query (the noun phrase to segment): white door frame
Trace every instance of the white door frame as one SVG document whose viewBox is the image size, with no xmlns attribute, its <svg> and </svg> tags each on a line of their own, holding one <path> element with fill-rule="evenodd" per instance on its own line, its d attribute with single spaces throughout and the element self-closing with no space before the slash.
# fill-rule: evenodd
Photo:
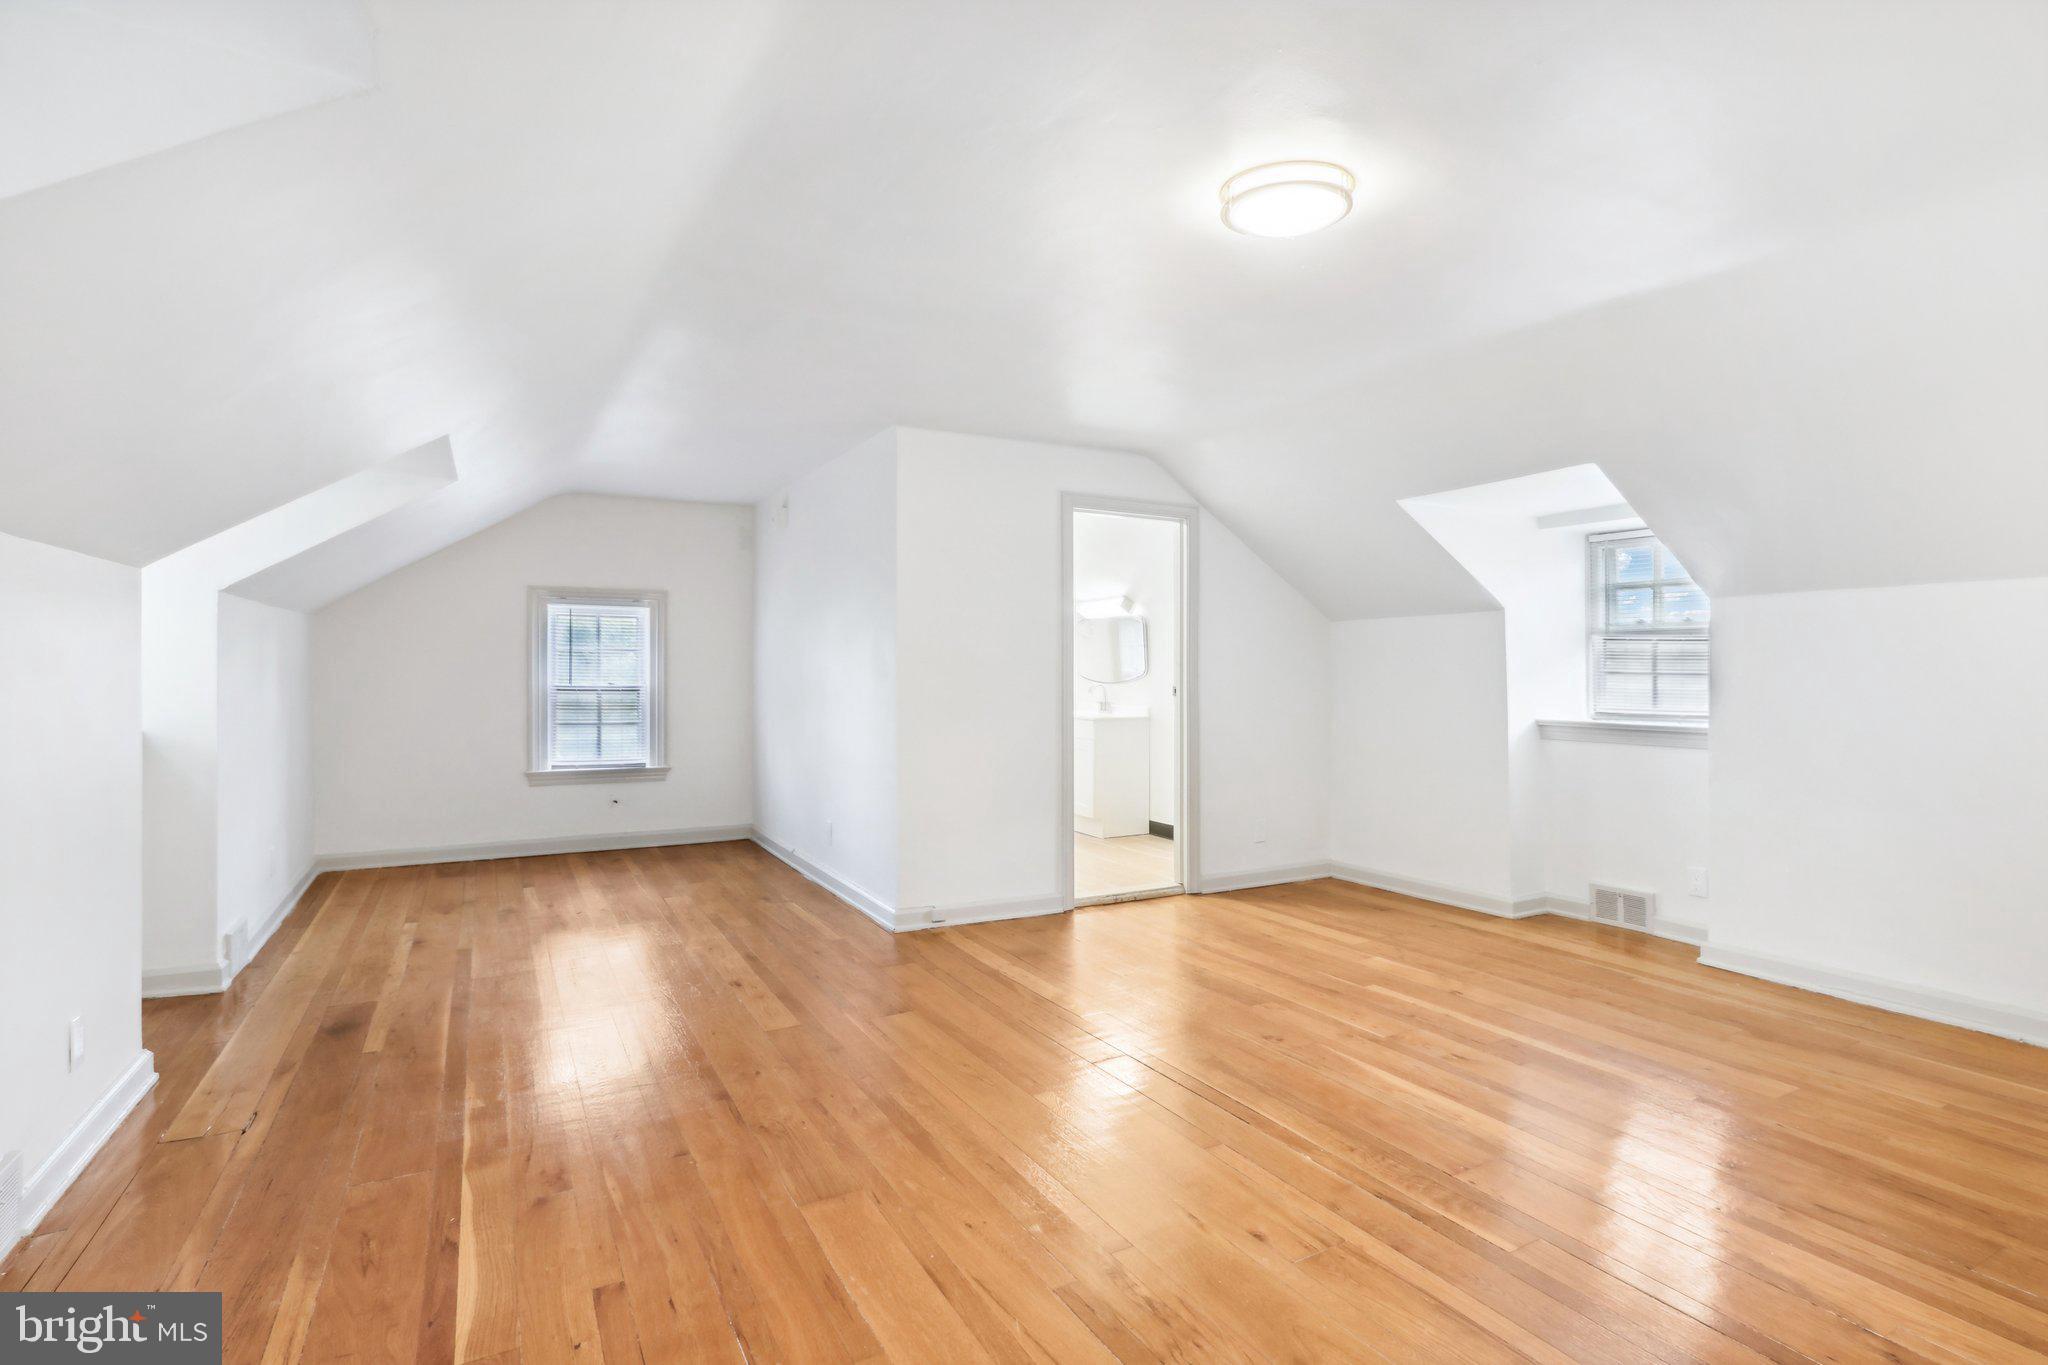
<svg viewBox="0 0 2048 1365">
<path fill-rule="evenodd" d="M 1174 840 L 1179 887 L 1191 893 L 1198 885 L 1198 773 L 1196 737 L 1198 733 L 1197 646 L 1198 595 L 1197 508 L 1192 505 L 1063 492 L 1060 507 L 1060 546 L 1056 611 L 1059 646 L 1058 712 L 1055 731 L 1059 756 L 1055 830 L 1057 886 L 1064 911 L 1079 905 L 1074 885 L 1074 775 L 1073 754 L 1076 702 L 1074 687 L 1073 529 L 1076 513 L 1090 512 L 1175 521 L 1181 524 L 1179 628 L 1177 656 L 1178 688 L 1176 712 L 1179 789 Z"/>
</svg>

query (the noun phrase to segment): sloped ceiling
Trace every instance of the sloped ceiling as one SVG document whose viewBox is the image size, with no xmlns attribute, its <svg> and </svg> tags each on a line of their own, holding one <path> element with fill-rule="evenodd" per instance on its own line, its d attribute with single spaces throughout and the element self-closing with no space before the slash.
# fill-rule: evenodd
<svg viewBox="0 0 2048 1365">
<path fill-rule="evenodd" d="M 367 89 L 375 80 L 374 54 L 367 14 L 359 0 L 8 0 L 0 5 L 0 158 L 0 198 L 39 188 L 294 109 Z"/>
<path fill-rule="evenodd" d="M 2042 506 L 2048 311 L 2048 7 L 2030 1 L 1670 4 L 1195 3 L 961 5 L 940 0 L 416 0 L 373 5 L 378 86 L 0 202 L 0 530 L 143 563 L 402 450 L 450 432 L 461 480 L 272 572 L 265 596 L 317 604 L 562 489 L 751 500 L 891 422 L 1150 451 L 1335 617 L 1479 608 L 1486 596 L 1397 506 L 1398 498 L 1596 460 L 1718 593 L 2048 570 L 2048 537 L 1978 537 Z M 1243 164 L 1301 154 L 1339 159 L 1361 173 L 1361 209 L 1333 231 L 1287 243 L 1237 238 L 1216 223 L 1214 186 Z"/>
</svg>

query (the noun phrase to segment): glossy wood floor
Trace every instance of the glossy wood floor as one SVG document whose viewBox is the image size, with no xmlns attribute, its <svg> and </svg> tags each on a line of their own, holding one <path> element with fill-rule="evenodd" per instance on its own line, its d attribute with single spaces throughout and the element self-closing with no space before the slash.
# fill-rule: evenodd
<svg viewBox="0 0 2048 1365">
<path fill-rule="evenodd" d="M 150 1004 L 145 1019 L 164 1080 L 0 1276 L 0 1287 L 206 1287 L 225 1293 L 229 1361 L 731 1361 L 1482 1360 L 2018 1360 L 2048 1348 L 2048 1053 L 1699 968 L 1680 946 L 1561 920 L 1500 921 L 1327 881 L 893 938 L 745 844 L 328 876 L 227 996 Z"/>
</svg>

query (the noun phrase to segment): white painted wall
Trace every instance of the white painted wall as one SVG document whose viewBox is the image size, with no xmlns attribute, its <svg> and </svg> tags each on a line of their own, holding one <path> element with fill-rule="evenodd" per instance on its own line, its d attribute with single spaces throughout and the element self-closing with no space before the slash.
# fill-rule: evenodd
<svg viewBox="0 0 2048 1365">
<path fill-rule="evenodd" d="M 1505 644 L 1502 612 L 1337 622 L 1331 629 L 1330 857 L 1342 867 L 1498 900 L 1512 898 Z"/>
<path fill-rule="evenodd" d="M 312 630 L 314 823 L 316 852 L 344 856 L 510 841 L 745 826 L 752 811 L 753 513 L 746 507 L 583 495 L 557 496 L 337 601 L 315 614 Z M 671 774 L 663 781 L 534 786 L 528 784 L 529 589 L 533 586 L 667 590 L 667 745 Z"/>
<path fill-rule="evenodd" d="M 1071 492 L 1189 504 L 1191 497 L 1144 456 L 920 430 L 898 429 L 898 664 L 903 844 L 901 906 L 948 909 L 1052 900 L 1060 896 L 1053 821 L 1071 797 L 1060 789 L 1067 699 L 1059 652 L 1070 612 L 1060 597 L 1061 494 Z M 1322 860 L 1326 835 L 1323 739 L 1327 707 L 1326 620 L 1206 513 L 1197 534 L 1199 621 L 1194 697 L 1200 733 L 1199 857 L 1204 878 Z"/>
<path fill-rule="evenodd" d="M 218 930 L 222 935 L 243 931 L 252 937 L 267 930 L 310 871 L 313 860 L 312 807 L 310 621 L 305 614 L 222 593 L 218 602 L 217 873 Z"/>
<path fill-rule="evenodd" d="M 1324 862 L 1329 850 L 1330 733 L 1332 713 L 1330 624 L 1316 607 L 1206 511 L 1200 519 L 1199 718 L 1201 872 L 1205 881 Z"/>
<path fill-rule="evenodd" d="M 1148 720 L 1149 820 L 1170 826 L 1178 824 L 1180 766 L 1177 686 L 1180 645 L 1180 524 L 1155 518 L 1084 514 L 1076 516 L 1074 534 L 1074 595 L 1076 602 L 1119 596 L 1131 598 L 1136 613 L 1144 618 L 1147 637 L 1147 671 L 1140 677 L 1124 683 L 1096 683 L 1081 674 L 1077 645 L 1074 693 L 1078 710 L 1094 709 L 1098 688 L 1113 710 L 1144 709 Z"/>
<path fill-rule="evenodd" d="M 238 639 L 224 639 L 222 614 L 230 600 L 225 590 L 448 486 L 456 476 L 450 442 L 442 437 L 328 484 L 151 563 L 141 573 L 142 652 L 141 713 L 144 749 L 144 971 L 151 994 L 217 990 L 244 964 L 225 960 L 223 936 L 244 924 L 251 898 L 264 895 L 275 878 L 269 867 L 272 844 L 290 845 L 292 817 L 270 809 L 236 830 L 223 826 L 220 719 L 232 704 L 255 705 L 263 716 L 304 707 L 275 690 L 296 685 L 271 672 L 265 648 L 247 638 L 266 629 L 249 610 L 238 613 Z M 245 735 L 238 735 L 244 766 L 233 776 L 243 800 L 253 772 L 290 759 L 263 755 Z M 253 676 L 224 679 L 220 667 L 227 657 L 256 671 Z M 224 875 L 223 852 L 236 861 Z"/>
<path fill-rule="evenodd" d="M 1712 770 L 1714 911 L 1712 946 L 1927 992 L 1939 992 L 2048 1017 L 2048 656 L 2048 578 L 1991 582 L 1717 598 L 1714 742 Z"/>
<path fill-rule="evenodd" d="M 140 571 L 141 628 L 140 718 L 143 759 L 143 967 L 154 979 L 219 980 L 220 952 L 217 907 L 217 836 L 218 612 L 219 584 L 212 577 L 161 564 Z"/>
<path fill-rule="evenodd" d="M 1656 892 L 1660 924 L 1682 934 L 1711 928 L 1710 900 L 1688 895 L 1688 868 L 1710 866 L 1710 752 L 1700 749 L 1566 741 L 1540 742 L 1545 887 L 1550 896 L 1584 903 L 1592 882 Z"/>
<path fill-rule="evenodd" d="M 886 431 L 820 468 L 756 510 L 755 703 L 756 826 L 762 836 L 835 877 L 887 912 L 897 903 L 901 856 L 898 796 L 896 435 Z"/>
<path fill-rule="evenodd" d="M 1061 600 L 1061 494 L 1081 492 L 1173 502 L 1190 500 L 1149 458 L 923 430 L 898 429 L 898 701 L 903 848 L 900 905 L 946 909 L 1058 898 L 1053 818 L 1060 808 L 1063 735 L 1055 728 L 1066 707 L 1060 645 L 1071 615 Z"/>
<path fill-rule="evenodd" d="M 33 653 L 34 667 L 0 668 L 0 749 L 7 757 L 0 788 L 0 1001 L 0 1152 L 20 1150 L 31 1182 L 60 1142 L 141 1054 L 139 987 L 141 964 L 139 586 L 135 569 L 0 534 L 0 638 Z M 75 1016 L 83 1019 L 88 1051 L 78 1071 L 68 1069 L 68 1021 Z M 0 1227 L 0 1250 L 13 1241 L 17 1229 Z"/>
</svg>

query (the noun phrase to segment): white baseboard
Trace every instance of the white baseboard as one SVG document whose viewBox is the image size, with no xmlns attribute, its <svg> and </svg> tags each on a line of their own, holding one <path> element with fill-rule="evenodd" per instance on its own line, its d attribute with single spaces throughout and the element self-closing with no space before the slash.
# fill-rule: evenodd
<svg viewBox="0 0 2048 1365">
<path fill-rule="evenodd" d="M 1320 879 L 1333 875 L 1330 863 L 1309 863 L 1265 868 L 1207 876 L 1200 879 L 1198 890 L 1200 894 L 1211 894 Z"/>
<path fill-rule="evenodd" d="M 317 858 L 313 873 L 594 852 L 752 839 L 754 832 L 749 824 L 504 841 L 464 845 L 327 854 Z"/>
<path fill-rule="evenodd" d="M 1706 926 L 1672 919 L 1658 915 L 1651 921 L 1650 932 L 1660 937 L 1695 946 L 1704 946 L 1707 941 L 1708 933 Z"/>
<path fill-rule="evenodd" d="M 1059 899 L 1050 897 L 966 903 L 944 907 L 890 907 L 880 899 L 754 830 L 750 836 L 757 845 L 893 933 L 1033 917 L 1062 913 L 1066 907 Z"/>
<path fill-rule="evenodd" d="M 1329 874 L 1334 878 L 1370 887 L 1504 918 L 1525 918 L 1547 912 L 1549 897 L 1538 894 L 1510 899 L 1341 863 L 1332 863 Z"/>
<path fill-rule="evenodd" d="M 1644 931 L 1656 937 L 1697 946 L 1706 943 L 1707 931 L 1704 925 L 1675 920 L 1658 914 Z M 1554 893 L 1543 898 L 1544 912 L 1574 919 L 1592 922 L 1591 908 L 1587 901 Z"/>
<path fill-rule="evenodd" d="M 12 1243 L 37 1225 L 158 1079 L 152 1052 L 142 1049 L 27 1180 L 23 1191 L 21 1228 L 0 1230 L 1 1256 Z"/>
<path fill-rule="evenodd" d="M 220 993 L 226 990 L 232 978 L 226 962 L 162 968 L 144 968 L 141 978 L 141 995 L 145 1000 Z"/>
<path fill-rule="evenodd" d="M 928 911 L 900 912 L 874 896 L 804 858 L 793 850 L 766 837 L 757 830 L 750 830 L 746 836 L 763 849 L 811 881 L 824 888 L 886 929 L 897 932 L 910 928 L 926 927 Z"/>
<path fill-rule="evenodd" d="M 2048 1046 L 2048 1014 L 2018 1008 L 1900 982 L 1830 969 L 1806 962 L 1712 945 L 1701 949 L 1701 964 L 1936 1022 L 1955 1025 L 2040 1046 Z"/>
<path fill-rule="evenodd" d="M 922 912 L 928 916 L 926 924 L 917 927 L 948 927 L 1061 914 L 1067 909 L 1059 897 L 1040 897 L 1032 899 L 968 903 L 944 907 L 933 907 Z"/>
</svg>

